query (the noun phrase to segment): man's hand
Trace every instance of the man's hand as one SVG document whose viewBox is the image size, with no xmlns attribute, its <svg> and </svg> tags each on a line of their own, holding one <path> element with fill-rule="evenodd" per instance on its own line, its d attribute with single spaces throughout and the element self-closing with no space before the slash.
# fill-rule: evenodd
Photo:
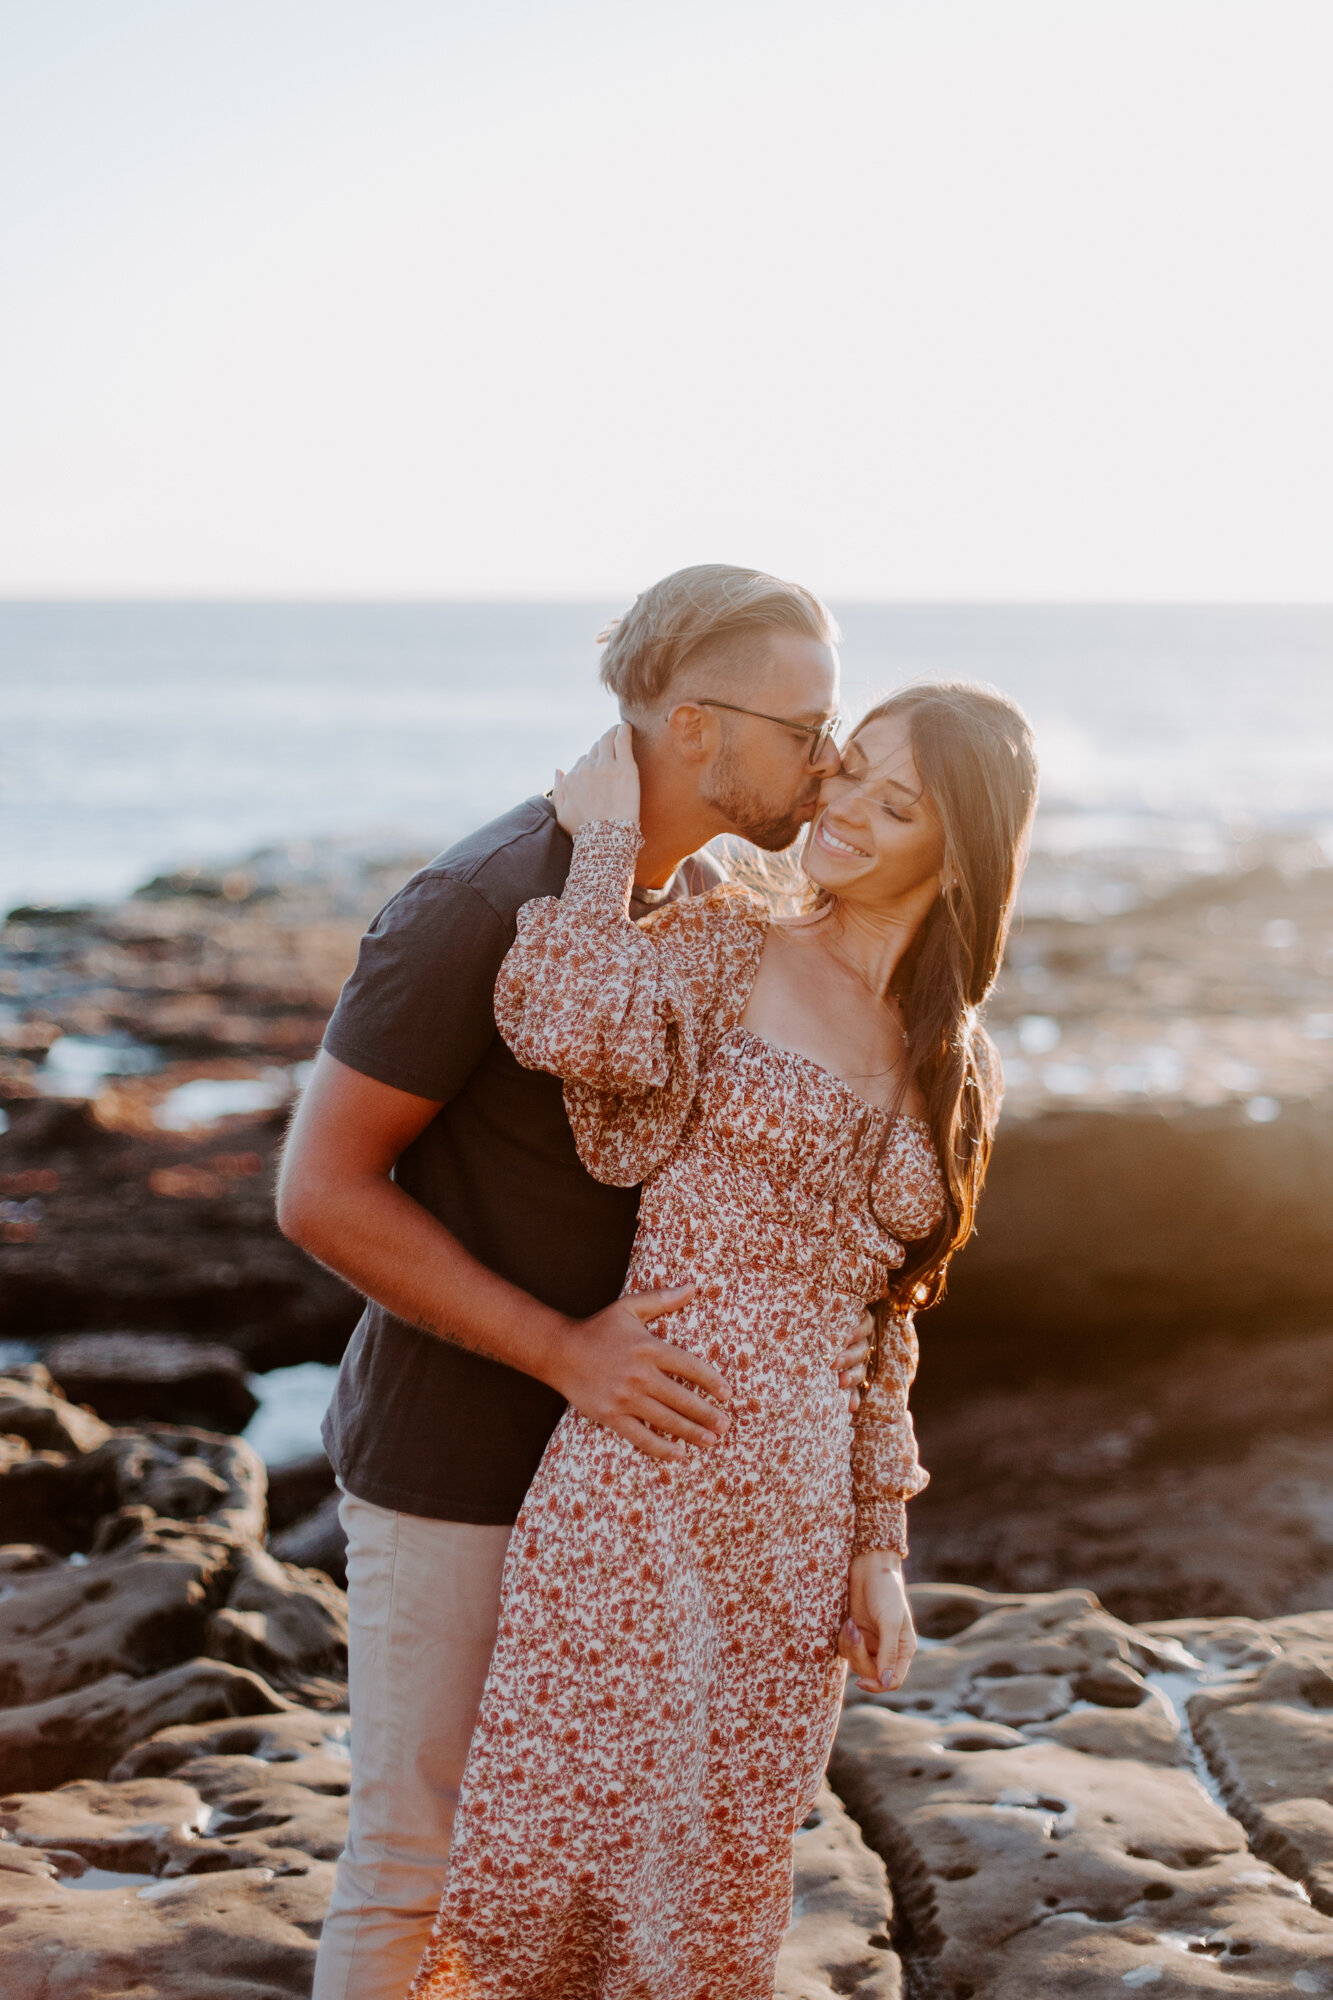
<svg viewBox="0 0 1333 2000">
<path fill-rule="evenodd" d="M 729 1385 L 709 1364 L 647 1332 L 647 1322 L 687 1304 L 694 1286 L 624 1297 L 590 1318 L 578 1322 L 541 1303 L 484 1266 L 392 1179 L 393 1164 L 440 1110 L 439 1104 L 380 1084 L 321 1052 L 288 1137 L 279 1191 L 278 1218 L 284 1233 L 359 1290 L 408 1323 L 545 1381 L 588 1417 L 612 1429 L 655 1458 L 679 1459 L 689 1445 L 715 1444 L 728 1428 Z"/>
<path fill-rule="evenodd" d="M 901 1557 L 891 1550 L 875 1550 L 853 1558 L 849 1578 L 849 1617 L 840 1634 L 838 1652 L 847 1660 L 863 1692 L 876 1693 L 902 1686 L 916 1649 L 916 1635 L 903 1577 Z"/>
<path fill-rule="evenodd" d="M 854 1416 L 859 1409 L 861 1400 L 860 1392 L 865 1383 L 865 1370 L 874 1333 L 874 1316 L 872 1308 L 867 1305 L 863 1310 L 855 1332 L 849 1336 L 846 1345 L 835 1361 L 840 1388 L 848 1393 L 850 1413 Z"/>
<path fill-rule="evenodd" d="M 557 770 L 552 795 L 559 825 L 571 836 L 585 823 L 603 819 L 625 820 L 638 824 L 640 809 L 639 776 L 633 753 L 633 729 L 628 723 L 624 723 L 604 733 L 568 774 Z"/>
<path fill-rule="evenodd" d="M 716 1405 L 730 1403 L 731 1390 L 721 1375 L 702 1359 L 647 1332 L 647 1322 L 687 1305 L 696 1288 L 690 1285 L 670 1290 L 627 1295 L 588 1320 L 573 1322 L 553 1344 L 545 1379 L 588 1418 L 616 1432 L 651 1457 L 674 1460 L 684 1457 L 687 1445 L 714 1446 L 730 1427 L 730 1417 Z"/>
</svg>

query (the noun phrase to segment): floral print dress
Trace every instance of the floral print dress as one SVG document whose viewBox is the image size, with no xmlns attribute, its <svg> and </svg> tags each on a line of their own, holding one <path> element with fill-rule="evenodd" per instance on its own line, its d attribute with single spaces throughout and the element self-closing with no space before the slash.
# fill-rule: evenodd
<svg viewBox="0 0 1333 2000">
<path fill-rule="evenodd" d="M 606 819 L 580 829 L 564 894 L 526 904 L 496 988 L 496 1021 L 521 1062 L 560 1074 L 579 1152 L 593 1175 L 615 1185 L 645 1184 L 627 1291 L 697 1283 L 694 1300 L 655 1329 L 718 1367 L 733 1387 L 732 1425 L 721 1443 L 660 1462 L 570 1409 L 553 1435 L 509 1542 L 498 1637 L 465 1775 L 440 1917 L 412 1988 L 413 2000 L 759 2000 L 773 1992 L 775 1959 L 790 1913 L 792 1836 L 811 1808 L 832 1742 L 845 1672 L 836 1650 L 853 1552 L 905 1548 L 905 1500 L 925 1485 L 906 1404 L 917 1355 L 909 1316 L 886 1325 L 879 1372 L 853 1420 L 833 1366 L 865 1303 L 886 1296 L 907 1239 L 928 1235 L 944 1213 L 942 1183 L 924 1122 L 883 1113 L 815 1061 L 767 1042 L 740 1025 L 771 917 L 755 896 L 727 885 L 631 924 L 626 909 L 640 837 L 635 825 Z"/>
</svg>

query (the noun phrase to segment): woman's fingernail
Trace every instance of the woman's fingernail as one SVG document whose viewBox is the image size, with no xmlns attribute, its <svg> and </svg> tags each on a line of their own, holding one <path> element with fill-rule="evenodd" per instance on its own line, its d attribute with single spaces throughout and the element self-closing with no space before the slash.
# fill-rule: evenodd
<svg viewBox="0 0 1333 2000">
<path fill-rule="evenodd" d="M 883 1689 L 888 1690 L 893 1688 L 896 1684 L 896 1676 L 891 1672 L 887 1672 L 881 1678 L 881 1685 Z"/>
</svg>

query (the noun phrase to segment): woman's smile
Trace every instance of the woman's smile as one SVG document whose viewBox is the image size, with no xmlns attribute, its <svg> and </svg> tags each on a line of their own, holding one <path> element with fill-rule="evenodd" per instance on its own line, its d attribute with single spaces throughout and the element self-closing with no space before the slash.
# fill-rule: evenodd
<svg viewBox="0 0 1333 2000">
<path fill-rule="evenodd" d="M 872 859 L 868 851 L 851 843 L 841 836 L 834 833 L 828 822 L 827 812 L 819 818 L 814 838 L 816 842 L 835 855 L 853 856 L 864 859 Z"/>
</svg>

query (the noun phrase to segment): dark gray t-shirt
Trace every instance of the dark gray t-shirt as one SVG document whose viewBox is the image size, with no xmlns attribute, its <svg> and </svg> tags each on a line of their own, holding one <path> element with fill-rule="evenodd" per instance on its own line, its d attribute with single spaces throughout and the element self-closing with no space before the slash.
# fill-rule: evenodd
<svg viewBox="0 0 1333 2000">
<path fill-rule="evenodd" d="M 609 1187 L 592 1179 L 577 1156 L 558 1078 L 520 1067 L 496 1030 L 493 1011 L 495 975 L 515 935 L 517 909 L 534 897 L 561 892 L 573 850 L 547 799 L 534 797 L 467 838 L 413 877 L 374 919 L 324 1036 L 324 1047 L 337 1060 L 382 1083 L 441 1102 L 443 1108 L 396 1164 L 394 1179 L 488 1267 L 562 1313 L 586 1318 L 621 1292 L 637 1219 L 638 1190 Z M 534 1379 L 411 1326 L 368 1302 L 344 1358 L 322 1435 L 331 1461 L 347 1490 L 372 1503 L 428 1517 L 486 1524 L 511 1524 L 565 1404 L 554 1391 Z M 699 893 L 722 877 L 706 854 L 682 865 L 667 894 Z"/>
</svg>

